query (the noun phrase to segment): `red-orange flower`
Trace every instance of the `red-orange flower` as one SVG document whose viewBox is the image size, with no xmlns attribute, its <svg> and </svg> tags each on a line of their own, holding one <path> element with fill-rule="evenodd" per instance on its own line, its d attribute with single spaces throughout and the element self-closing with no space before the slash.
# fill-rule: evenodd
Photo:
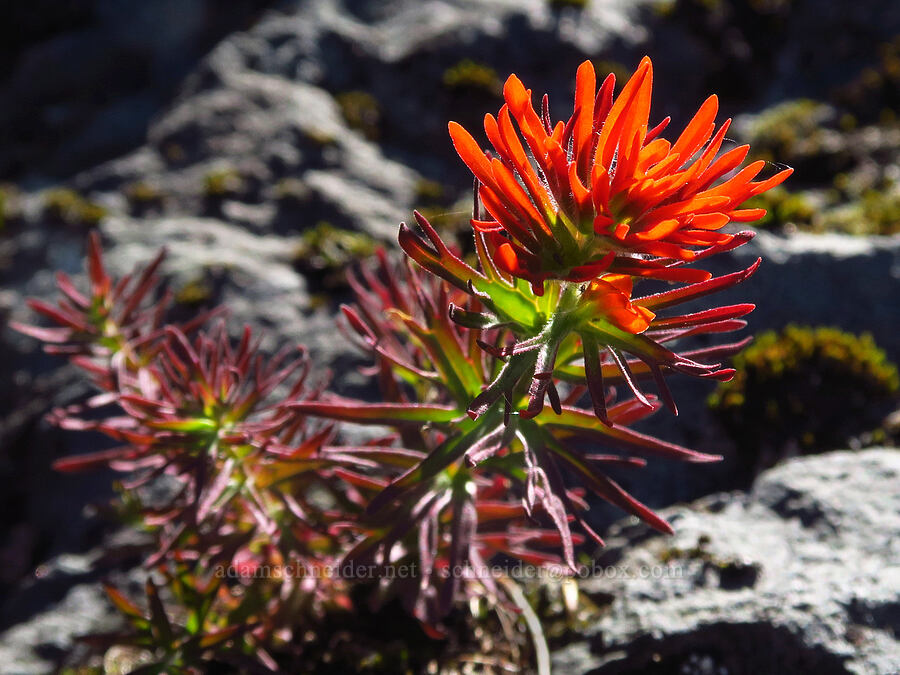
<svg viewBox="0 0 900 675">
<path fill-rule="evenodd" d="M 582 302 L 590 306 L 595 312 L 595 318 L 605 320 L 620 329 L 632 334 L 638 334 L 647 330 L 656 315 L 647 308 L 632 303 L 631 296 L 633 287 L 631 275 L 606 274 L 590 282 L 582 297 Z"/>
<path fill-rule="evenodd" d="M 615 78 L 611 73 L 597 91 L 594 67 L 586 60 L 577 71 L 574 112 L 568 122 L 551 123 L 545 97 L 541 116 L 532 105 L 531 92 L 512 74 L 504 86 L 505 103 L 497 116 L 485 115 L 484 128 L 497 156 L 485 153 L 466 130 L 452 121 L 448 127 L 457 152 L 481 183 L 479 195 L 492 220 L 472 220 L 473 227 L 488 234 L 494 244 L 496 264 L 505 272 L 529 280 L 539 293 L 545 278 L 585 281 L 608 269 L 622 273 L 683 281 L 699 281 L 709 276 L 706 272 L 667 265 L 693 260 L 701 250 L 729 249 L 734 236 L 720 231 L 729 222 L 750 222 L 765 215 L 764 209 L 740 209 L 741 203 L 785 180 L 793 170 L 786 169 L 767 179 L 755 181 L 766 164 L 757 160 L 731 175 L 744 161 L 750 148 L 746 144 L 719 155 L 730 120 L 716 129 L 717 97 L 710 95 L 674 144 L 658 136 L 670 119 L 649 129 L 652 63 L 646 56 L 617 98 L 613 97 Z"/>
</svg>

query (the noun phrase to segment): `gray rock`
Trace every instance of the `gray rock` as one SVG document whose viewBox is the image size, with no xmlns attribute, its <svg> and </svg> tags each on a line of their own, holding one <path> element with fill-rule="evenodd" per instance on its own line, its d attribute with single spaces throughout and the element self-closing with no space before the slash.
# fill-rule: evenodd
<svg viewBox="0 0 900 675">
<path fill-rule="evenodd" d="M 648 534 L 646 527 L 625 523 L 614 528 L 596 568 L 600 573 L 582 582 L 582 591 L 605 606 L 596 623 L 586 633 L 590 654 L 579 641 L 558 653 L 556 662 L 569 664 L 564 672 L 601 674 L 624 673 L 770 673 L 774 674 L 827 673 L 890 674 L 900 671 L 900 498 L 900 452 L 889 448 L 856 452 L 839 452 L 791 461 L 761 475 L 750 492 L 714 495 L 689 505 L 663 511 L 677 532 L 672 538 Z"/>
<path fill-rule="evenodd" d="M 207 212 L 255 231 L 297 232 L 322 220 L 365 232 L 386 242 L 394 238 L 398 222 L 411 217 L 418 174 L 405 166 L 388 158 L 375 146 L 347 128 L 331 95 L 317 87 L 243 69 L 239 49 L 241 42 L 239 38 L 223 43 L 211 56 L 206 66 L 218 74 L 212 87 L 184 96 L 149 129 L 149 146 L 78 176 L 73 184 L 98 199 L 138 182 L 153 186 L 164 199 L 166 214 L 184 216 Z M 217 175 L 233 175 L 237 185 L 221 198 L 211 193 L 206 184 Z M 290 203 L 278 197 L 282 179 L 289 178 L 303 186 L 305 192 Z"/>
<path fill-rule="evenodd" d="M 727 256 L 710 259 L 710 269 L 716 273 L 725 273 L 749 265 L 759 256 L 764 260 L 756 275 L 719 297 L 722 302 L 755 302 L 758 308 L 749 316 L 749 328 L 754 331 L 781 326 L 791 322 L 809 325 L 831 325 L 856 333 L 868 331 L 894 361 L 900 360 L 900 335 L 896 328 L 900 318 L 900 305 L 890 299 L 900 294 L 900 236 L 882 237 L 857 237 L 852 235 L 796 233 L 786 237 L 760 231 L 753 241 Z"/>
<path fill-rule="evenodd" d="M 32 578 L 24 580 L 7 601 L 14 611 L 23 612 L 25 617 L 12 626 L 0 631 L 0 660 L 3 664 L 3 672 L 12 675 L 26 675 L 59 672 L 64 665 L 83 666 L 93 650 L 85 643 L 78 642 L 80 637 L 127 631 L 127 626 L 123 616 L 113 606 L 100 583 L 101 579 L 128 593 L 131 598 L 142 598 L 141 589 L 147 574 L 133 554 L 126 551 L 130 547 L 146 546 L 147 537 L 132 531 L 123 531 L 106 539 L 102 545 L 83 553 L 58 555 L 41 564 Z M 109 554 L 110 550 L 118 549 L 119 556 Z M 41 607 L 40 611 L 32 611 L 35 606 Z"/>
<path fill-rule="evenodd" d="M 136 5 L 105 0 L 87 0 L 72 4 L 41 0 L 9 6 L 4 19 L 15 28 L 4 40 L 4 52 L 0 57 L 0 100 L 16 102 L 0 109 L 0 172 L 4 177 L 38 179 L 46 174 L 64 177 L 142 144 L 148 123 L 167 101 L 192 66 L 223 36 L 252 20 L 271 0 L 237 0 L 224 4 L 208 0 L 149 0 Z"/>
<path fill-rule="evenodd" d="M 54 665 L 71 651 L 76 637 L 105 628 L 120 628 L 115 616 L 111 611 L 102 588 L 96 584 L 81 584 L 72 588 L 59 604 L 46 612 L 35 616 L 0 635 L 0 659 L 4 664 L 4 672 L 10 675 L 41 675 L 55 671 Z"/>
<path fill-rule="evenodd" d="M 499 107 L 495 92 L 454 90 L 444 84 L 445 71 L 466 59 L 495 70 L 500 83 L 513 70 L 533 84 L 538 94 L 546 90 L 563 106 L 571 100 L 572 73 L 579 62 L 596 54 L 621 53 L 636 62 L 649 35 L 637 19 L 638 11 L 652 3 L 617 0 L 593 0 L 581 12 L 572 7 L 558 12 L 545 0 L 407 0 L 347 3 L 339 0 L 313 0 L 299 4 L 293 12 L 260 22 L 240 44 L 245 63 L 262 72 L 290 80 L 303 80 L 334 93 L 362 90 L 373 96 L 380 106 L 380 143 L 408 164 L 462 189 L 471 182 L 453 153 L 446 128 L 448 118 L 479 125 L 484 112 Z M 206 82 L 202 71 L 186 83 L 188 91 Z"/>
</svg>

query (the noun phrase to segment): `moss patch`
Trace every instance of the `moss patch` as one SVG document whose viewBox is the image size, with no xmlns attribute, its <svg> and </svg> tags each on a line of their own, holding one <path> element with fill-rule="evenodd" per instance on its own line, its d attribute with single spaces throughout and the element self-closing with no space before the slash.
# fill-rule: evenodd
<svg viewBox="0 0 900 675">
<path fill-rule="evenodd" d="M 877 427 L 896 400 L 900 379 L 897 368 L 877 346 L 870 334 L 855 335 L 833 328 L 790 325 L 779 333 L 770 331 L 759 336 L 755 342 L 734 358 L 737 374 L 731 382 L 720 384 L 709 403 L 741 451 L 758 471 L 785 456 L 822 451 L 849 446 L 855 438 Z"/>
<path fill-rule="evenodd" d="M 330 223 L 323 221 L 303 233 L 293 253 L 294 265 L 311 279 L 314 285 L 327 290 L 339 288 L 345 285 L 344 275 L 348 267 L 358 261 L 373 255 L 378 246 L 378 241 L 363 233 L 338 228 Z"/>
<path fill-rule="evenodd" d="M 244 190 L 245 186 L 244 180 L 236 168 L 228 167 L 218 168 L 205 173 L 203 180 L 203 192 L 204 196 L 210 199 L 220 199 L 237 196 Z"/>
<path fill-rule="evenodd" d="M 476 62 L 470 59 L 464 59 L 444 71 L 442 80 L 445 88 L 452 91 L 472 91 L 486 93 L 492 96 L 499 96 L 502 89 L 502 83 L 495 69 L 488 65 Z"/>
<path fill-rule="evenodd" d="M 381 134 L 382 114 L 380 105 L 375 97 L 366 91 L 347 91 L 336 95 L 335 99 L 345 120 L 350 128 L 360 131 L 368 140 L 377 140 Z"/>
<path fill-rule="evenodd" d="M 87 199 L 74 190 L 67 188 L 54 188 L 43 194 L 43 213 L 46 218 L 69 225 L 77 226 L 94 227 L 107 215 L 107 211 L 103 206 Z"/>
</svg>

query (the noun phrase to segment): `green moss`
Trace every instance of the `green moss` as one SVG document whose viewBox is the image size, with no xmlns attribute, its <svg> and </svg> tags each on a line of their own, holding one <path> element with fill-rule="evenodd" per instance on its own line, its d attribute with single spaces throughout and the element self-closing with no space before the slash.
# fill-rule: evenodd
<svg viewBox="0 0 900 675">
<path fill-rule="evenodd" d="M 445 196 L 445 191 L 443 185 L 439 182 L 423 178 L 417 181 L 415 185 L 415 201 L 417 205 L 428 203 L 437 203 L 442 201 Z"/>
<path fill-rule="evenodd" d="M 831 116 L 832 110 L 828 105 L 808 99 L 797 99 L 779 104 L 762 112 L 752 121 L 747 130 L 747 138 L 756 157 L 772 161 L 789 162 L 798 152 L 800 144 L 804 144 L 804 152 L 811 145 L 815 146 L 817 137 L 820 135 L 823 122 Z"/>
<path fill-rule="evenodd" d="M 764 217 L 754 223 L 754 227 L 775 230 L 791 227 L 812 232 L 839 232 L 857 235 L 889 235 L 900 233 L 900 184 L 891 179 L 871 175 L 864 172 L 843 172 L 835 175 L 830 189 L 822 190 L 790 191 L 782 185 L 746 201 L 743 208 L 763 208 L 768 212 Z"/>
<path fill-rule="evenodd" d="M 664 548 L 659 554 L 659 561 L 663 564 L 670 564 L 677 561 L 684 561 L 697 560 L 705 562 L 715 562 L 712 554 L 699 544 L 691 548 L 685 549 L 676 547 Z"/>
<path fill-rule="evenodd" d="M 835 101 L 855 117 L 869 123 L 892 124 L 896 123 L 896 111 L 900 101 L 900 33 L 890 41 L 881 44 L 872 50 L 873 61 L 859 71 L 848 81 L 836 89 L 834 96 Z"/>
<path fill-rule="evenodd" d="M 872 189 L 864 191 L 860 201 L 862 212 L 862 220 L 866 225 L 868 230 L 873 233 L 889 235 L 900 232 L 900 192 L 895 190 L 891 192 Z"/>
<path fill-rule="evenodd" d="M 208 198 L 219 199 L 236 196 L 244 190 L 245 186 L 244 180 L 238 171 L 231 167 L 225 167 L 208 171 L 204 177 L 203 193 Z"/>
<path fill-rule="evenodd" d="M 335 288 L 343 286 L 345 270 L 355 262 L 373 255 L 379 243 L 367 234 L 338 228 L 330 223 L 323 221 L 303 233 L 293 253 L 294 265 L 313 279 L 320 287 Z"/>
<path fill-rule="evenodd" d="M 803 229 L 808 229 L 812 227 L 816 214 L 816 209 L 806 194 L 790 192 L 781 185 L 746 201 L 743 208 L 764 208 L 767 212 L 765 216 L 759 220 L 754 222 L 754 227 L 769 229 L 779 229 L 789 225 L 795 226 Z"/>
<path fill-rule="evenodd" d="M 846 132 L 856 129 L 858 125 L 858 121 L 856 117 L 852 114 L 848 113 L 844 113 L 840 118 L 838 122 L 840 129 Z"/>
<path fill-rule="evenodd" d="M 861 235 L 889 235 L 900 233 L 900 184 L 893 180 L 883 177 L 873 180 L 863 173 L 859 174 L 840 173 L 833 178 L 833 188 L 828 194 L 832 207 L 819 211 L 813 220 L 813 231 L 837 231 Z"/>
<path fill-rule="evenodd" d="M 770 331 L 759 336 L 755 342 L 734 358 L 737 373 L 731 382 L 720 384 L 708 402 L 742 451 L 762 460 L 763 465 L 770 464 L 784 455 L 844 447 L 853 439 L 877 426 L 886 412 L 881 409 L 895 399 L 900 383 L 897 368 L 876 345 L 870 334 L 855 335 L 830 327 L 814 328 L 789 325 L 780 333 Z"/>
<path fill-rule="evenodd" d="M 20 191 L 15 185 L 4 183 L 0 183 L 0 230 L 2 230 L 9 224 L 19 220 L 22 216 L 22 196 Z"/>
<path fill-rule="evenodd" d="M 601 610 L 599 606 L 610 603 L 615 596 L 593 592 L 589 595 L 581 590 L 576 578 L 551 579 L 538 577 L 533 579 L 525 578 L 520 580 L 525 596 L 539 618 L 546 638 L 551 645 L 563 642 L 574 633 L 580 633 L 595 623 Z M 594 562 L 590 558 L 580 564 L 589 566 Z"/>
<path fill-rule="evenodd" d="M 502 83 L 496 71 L 488 65 L 476 62 L 470 59 L 464 59 L 444 71 L 442 80 L 445 88 L 452 91 L 465 90 L 481 92 L 498 97 L 502 89 Z"/>
<path fill-rule="evenodd" d="M 350 127 L 359 131 L 369 140 L 375 140 L 379 139 L 382 119 L 381 107 L 376 98 L 366 91 L 348 91 L 336 95 L 335 99 L 345 120 Z"/>
<path fill-rule="evenodd" d="M 677 4 L 676 0 L 660 0 L 651 6 L 652 11 L 658 17 L 664 19 L 672 16 L 677 8 Z"/>
<path fill-rule="evenodd" d="M 815 214 L 815 209 L 809 200 L 805 195 L 798 193 L 792 193 L 785 190 L 783 196 L 779 202 L 775 207 L 775 217 L 783 223 L 790 223 L 796 225 L 801 225 L 812 222 Z"/>
<path fill-rule="evenodd" d="M 368 256 L 374 253 L 376 246 L 376 241 L 366 234 L 338 228 L 327 222 L 323 221 L 302 234 L 301 241 L 295 251 L 295 258 L 303 258 L 313 265 L 323 266 L 343 265 L 358 257 Z"/>
<path fill-rule="evenodd" d="M 548 0 L 548 3 L 552 8 L 557 9 L 567 7 L 574 7 L 580 9 L 584 9 L 588 4 L 590 0 Z"/>
<path fill-rule="evenodd" d="M 132 212 L 138 215 L 143 215 L 150 211 L 159 210 L 163 207 L 165 200 L 164 194 L 155 186 L 149 183 L 138 181 L 126 186 L 123 191 L 130 205 Z"/>
<path fill-rule="evenodd" d="M 198 277 L 187 282 L 181 288 L 177 289 L 174 295 L 175 302 L 182 306 L 194 308 L 207 304 L 213 298 L 213 289 L 211 285 L 205 277 Z"/>
<path fill-rule="evenodd" d="M 94 227 L 107 215 L 107 211 L 104 207 L 85 198 L 74 190 L 67 188 L 54 188 L 43 194 L 43 212 L 44 216 L 55 221 L 71 225 Z"/>
<path fill-rule="evenodd" d="M 309 199 L 311 192 L 309 187 L 301 180 L 297 178 L 289 177 L 280 180 L 274 187 L 274 197 L 279 203 L 292 204 L 301 204 L 305 202 Z"/>
<path fill-rule="evenodd" d="M 305 130 L 304 135 L 303 133 L 304 138 L 319 148 L 322 149 L 335 146 L 338 143 L 336 137 L 332 134 L 323 130 L 314 128 Z"/>
<path fill-rule="evenodd" d="M 128 184 L 124 190 L 125 195 L 130 202 L 135 205 L 157 205 L 162 203 L 164 196 L 162 192 L 156 187 L 148 183 L 139 181 Z"/>
</svg>

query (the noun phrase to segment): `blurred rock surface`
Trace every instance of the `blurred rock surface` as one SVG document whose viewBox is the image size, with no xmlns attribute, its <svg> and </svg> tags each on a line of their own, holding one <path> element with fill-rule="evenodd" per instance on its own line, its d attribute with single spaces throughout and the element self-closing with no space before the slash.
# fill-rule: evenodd
<svg viewBox="0 0 900 675">
<path fill-rule="evenodd" d="M 558 672 L 598 675 L 743 674 L 884 674 L 900 672 L 900 495 L 900 453 L 895 449 L 872 449 L 859 452 L 839 452 L 793 460 L 762 474 L 748 493 L 722 493 L 664 511 L 677 533 L 671 538 L 648 533 L 647 527 L 623 523 L 613 528 L 596 566 L 603 571 L 580 584 L 581 590 L 602 606 L 600 619 L 587 632 L 585 642 L 574 642 L 554 655 Z"/>
</svg>

